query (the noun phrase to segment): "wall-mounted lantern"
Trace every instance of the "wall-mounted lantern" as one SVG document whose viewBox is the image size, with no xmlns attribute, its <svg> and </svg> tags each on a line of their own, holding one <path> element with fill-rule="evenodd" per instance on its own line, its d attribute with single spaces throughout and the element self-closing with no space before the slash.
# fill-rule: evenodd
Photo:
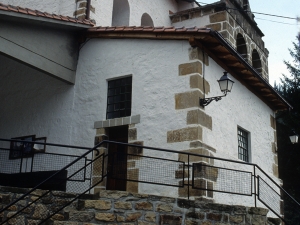
<svg viewBox="0 0 300 225">
<path fill-rule="evenodd" d="M 298 143 L 298 134 L 294 131 L 296 130 L 292 130 L 289 136 L 290 140 L 292 144 Z"/>
<path fill-rule="evenodd" d="M 201 99 L 200 97 L 200 106 L 204 107 L 211 103 L 213 100 L 218 101 L 222 99 L 222 97 L 225 97 L 229 91 L 230 93 L 232 88 L 234 81 L 227 76 L 227 72 L 224 72 L 224 75 L 218 80 L 220 88 L 220 90 L 225 94 L 222 96 L 218 96 L 210 98 L 205 98 Z"/>
</svg>

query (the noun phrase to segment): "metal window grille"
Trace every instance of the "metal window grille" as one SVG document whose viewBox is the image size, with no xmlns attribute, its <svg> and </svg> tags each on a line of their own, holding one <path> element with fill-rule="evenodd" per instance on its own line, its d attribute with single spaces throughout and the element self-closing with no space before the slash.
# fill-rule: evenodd
<svg viewBox="0 0 300 225">
<path fill-rule="evenodd" d="M 248 132 L 245 131 L 239 128 L 238 129 L 238 158 L 246 162 L 249 162 L 249 154 L 248 137 Z"/>
<path fill-rule="evenodd" d="M 131 114 L 131 104 L 132 82 L 132 77 L 127 77 L 125 78 L 124 78 L 108 81 L 108 87 L 107 108 L 107 119 L 110 119 L 123 117 L 130 116 Z"/>
</svg>

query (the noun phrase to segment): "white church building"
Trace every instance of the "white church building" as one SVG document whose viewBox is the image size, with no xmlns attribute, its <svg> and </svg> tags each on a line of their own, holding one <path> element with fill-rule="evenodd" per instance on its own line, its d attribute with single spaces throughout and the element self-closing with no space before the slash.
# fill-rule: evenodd
<svg viewBox="0 0 300 225">
<path fill-rule="evenodd" d="M 269 85 L 268 62 L 268 51 L 262 39 L 264 33 L 257 26 L 247 0 L 223 0 L 207 5 L 201 5 L 191 0 L 53 0 L 49 1 L 31 0 L 0 0 L 0 138 L 9 138 L 33 135 L 47 138 L 47 142 L 61 144 L 91 147 L 105 139 L 146 146 L 227 159 L 244 163 L 235 169 L 248 171 L 247 164 L 256 164 L 280 186 L 282 181 L 278 178 L 278 164 L 276 144 L 276 130 L 275 113 L 280 110 L 287 110 L 292 107 Z M 174 197 L 188 197 L 185 189 L 134 182 L 128 182 L 120 189 L 128 191 L 155 194 Z M 191 190 L 190 196 L 211 200 L 217 203 L 251 205 L 254 197 L 245 197 Z M 172 160 L 187 161 L 186 157 L 174 154 L 154 152 L 145 148 L 138 154 L 149 157 L 163 157 Z M 230 92 L 221 92 L 218 82 L 225 72 L 234 83 Z M 231 163 L 211 158 L 201 159 L 193 161 L 216 167 L 226 166 Z M 132 171 L 140 177 L 143 172 L 136 161 L 127 166 L 128 175 Z M 202 179 L 201 186 L 210 187 L 218 184 L 218 180 Z M 107 183 L 103 182 L 96 187 L 94 191 L 107 188 Z M 220 99 L 210 99 L 224 94 L 228 94 Z M 51 147 L 45 151 L 56 152 Z M 250 192 L 255 185 L 250 183 Z M 179 177 L 174 171 L 174 179 Z M 138 161 L 144 162 L 142 156 Z"/>
</svg>

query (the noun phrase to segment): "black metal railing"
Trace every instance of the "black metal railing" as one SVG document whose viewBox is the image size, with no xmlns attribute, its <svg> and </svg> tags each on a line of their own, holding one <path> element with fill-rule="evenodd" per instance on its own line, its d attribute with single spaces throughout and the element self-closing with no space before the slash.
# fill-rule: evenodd
<svg viewBox="0 0 300 225">
<path fill-rule="evenodd" d="M 38 155 L 34 155 L 31 162 L 31 172 L 40 172 L 39 165 L 50 161 L 54 161 L 52 164 L 56 171 L 48 178 L 40 183 L 23 195 L 0 210 L 3 216 L 1 225 L 13 220 L 24 219 L 22 216 L 26 210 L 34 204 L 47 203 L 50 209 L 44 219 L 38 224 L 41 224 L 48 220 L 54 215 L 59 213 L 63 214 L 62 210 L 67 206 L 72 204 L 77 199 L 88 193 L 106 179 L 112 179 L 129 182 L 137 182 L 145 186 L 150 185 L 147 189 L 153 188 L 154 191 L 158 185 L 164 186 L 165 193 L 173 193 L 177 191 L 179 197 L 193 198 L 204 197 L 217 199 L 226 195 L 231 199 L 236 195 L 244 196 L 243 200 L 247 205 L 251 204 L 255 206 L 265 206 L 283 221 L 288 224 L 284 217 L 283 206 L 283 201 L 290 201 L 294 206 L 293 211 L 300 213 L 300 204 L 294 199 L 275 181 L 257 165 L 240 161 L 231 160 L 193 153 L 121 143 L 110 141 L 104 141 L 92 148 L 81 148 L 87 151 L 80 156 L 66 155 L 64 166 L 55 167 L 55 156 L 58 155 L 63 159 L 62 154 L 46 153 Z M 72 197 L 68 198 L 62 204 L 52 203 L 51 199 L 56 199 L 55 192 L 47 190 L 33 201 L 26 203 L 18 204 L 20 201 L 25 200 L 27 196 L 44 186 L 47 182 L 51 184 L 51 180 L 59 180 L 60 184 L 66 184 L 66 191 L 72 193 Z M 119 152 L 111 151 L 118 145 L 126 146 L 127 150 L 125 157 Z M 18 205 L 18 210 L 13 215 L 5 213 L 12 205 Z M 75 146 L 63 146 L 52 144 L 49 146 L 69 148 L 80 148 Z M 93 155 L 94 151 L 99 152 L 99 148 L 106 149 L 103 154 Z M 24 171 L 24 166 L 18 166 L 19 170 L 15 168 L 10 171 Z M 67 176 L 62 178 L 59 175 L 65 172 L 67 170 Z M 1 160 L 9 161 L 7 157 L 0 157 Z M 5 141 L 9 142 L 11 140 L 0 139 L 0 141 Z M 205 150 L 201 149 L 201 153 L 205 154 Z M 2 148 L 3 152 L 10 149 Z M 44 171 L 49 170 L 45 167 Z"/>
</svg>

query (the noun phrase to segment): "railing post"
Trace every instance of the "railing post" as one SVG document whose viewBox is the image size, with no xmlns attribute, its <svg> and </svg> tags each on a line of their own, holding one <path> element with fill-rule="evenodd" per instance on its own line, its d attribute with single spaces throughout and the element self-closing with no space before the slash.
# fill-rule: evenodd
<svg viewBox="0 0 300 225">
<path fill-rule="evenodd" d="M 31 161 L 31 165 L 30 172 L 33 172 L 33 168 L 34 158 L 35 153 L 34 155 L 33 153 Z"/>
<path fill-rule="evenodd" d="M 190 195 L 190 192 L 189 194 L 190 191 L 189 192 L 190 187 L 190 161 L 189 163 L 190 159 L 189 161 L 190 154 L 188 154 L 188 201 L 190 198 L 189 199 Z"/>
<path fill-rule="evenodd" d="M 20 169 L 19 173 L 22 173 L 23 159 L 23 153 L 21 153 L 21 160 L 20 165 Z"/>
<path fill-rule="evenodd" d="M 255 207 L 257 207 L 257 192 L 256 177 L 256 173 L 255 166 L 253 166 L 254 174 L 254 197 Z"/>
</svg>

